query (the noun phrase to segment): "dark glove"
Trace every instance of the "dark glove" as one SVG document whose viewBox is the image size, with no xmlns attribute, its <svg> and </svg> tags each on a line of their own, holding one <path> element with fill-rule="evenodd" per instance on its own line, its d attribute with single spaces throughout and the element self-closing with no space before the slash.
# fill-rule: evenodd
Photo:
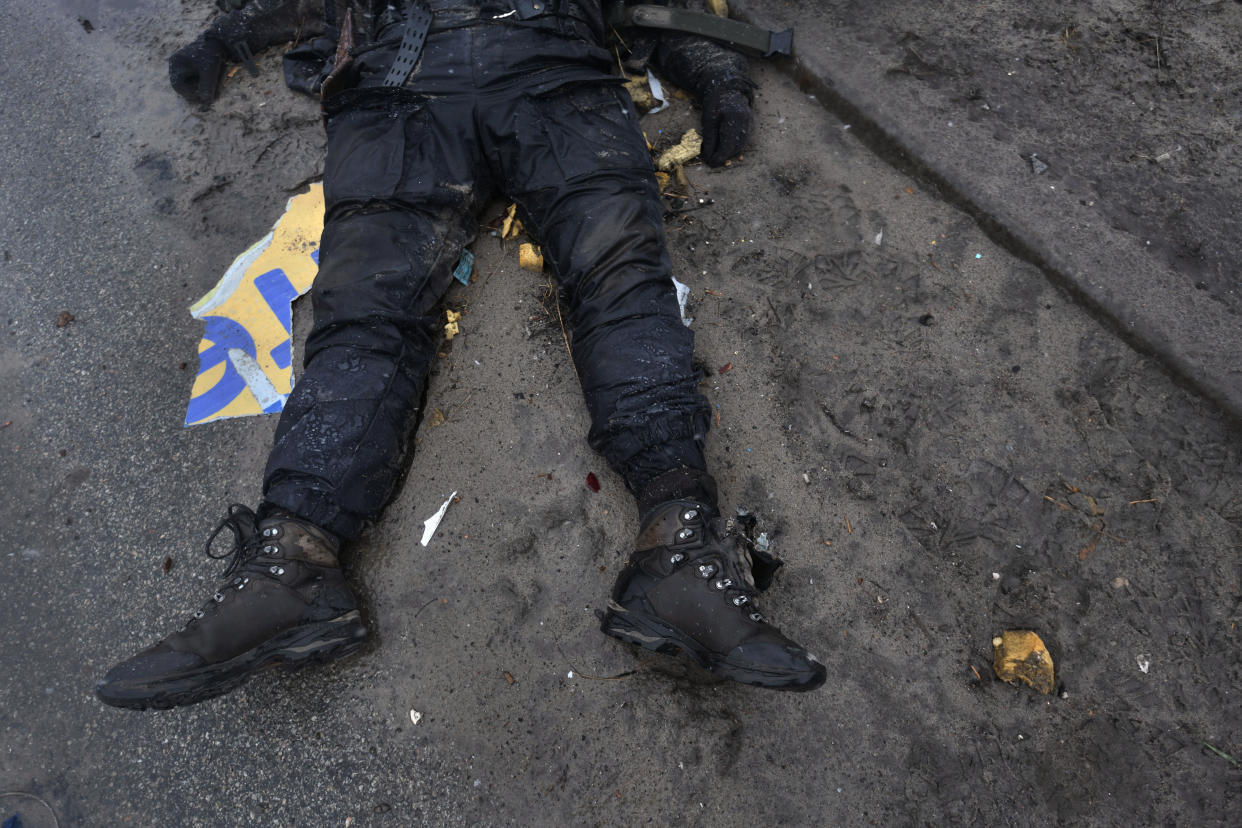
<svg viewBox="0 0 1242 828">
<path fill-rule="evenodd" d="M 752 114 L 748 96 L 742 91 L 714 86 L 702 96 L 702 115 L 703 141 L 700 156 L 710 166 L 720 166 L 727 160 L 740 154 L 745 147 L 752 122 Z"/>
<path fill-rule="evenodd" d="M 175 52 L 169 59 L 169 74 L 172 87 L 181 96 L 191 103 L 206 105 L 212 102 L 217 95 L 219 82 L 229 54 L 227 48 L 217 39 L 202 36 Z"/>
</svg>

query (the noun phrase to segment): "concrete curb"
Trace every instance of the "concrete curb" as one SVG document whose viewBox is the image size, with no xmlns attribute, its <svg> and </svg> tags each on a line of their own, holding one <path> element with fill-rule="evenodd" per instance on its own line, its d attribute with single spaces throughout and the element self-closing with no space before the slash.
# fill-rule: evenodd
<svg viewBox="0 0 1242 828">
<path fill-rule="evenodd" d="M 1219 406 L 1236 426 L 1242 426 L 1242 320 L 1227 307 L 1194 288 L 1194 282 L 1151 254 L 1146 241 L 1113 226 L 1092 206 L 1030 174 L 1015 143 L 998 140 L 986 125 L 972 122 L 965 104 L 940 91 L 895 82 L 888 71 L 889 63 L 879 49 L 833 29 L 826 15 L 815 13 L 815 3 L 766 0 L 731 0 L 732 16 L 771 29 L 795 28 L 795 56 L 779 63 L 878 154 L 906 173 L 935 188 L 941 196 L 973 217 L 994 241 L 1040 269 L 1136 350 L 1159 361 L 1176 381 Z M 953 128 L 952 141 L 946 140 L 945 129 Z"/>
</svg>

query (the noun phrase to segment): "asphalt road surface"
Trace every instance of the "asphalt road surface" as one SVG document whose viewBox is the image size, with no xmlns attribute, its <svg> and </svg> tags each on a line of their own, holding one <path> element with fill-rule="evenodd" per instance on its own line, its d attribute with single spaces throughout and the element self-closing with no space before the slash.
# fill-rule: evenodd
<svg viewBox="0 0 1242 828">
<path fill-rule="evenodd" d="M 958 93 L 996 57 L 961 34 L 1002 30 L 1036 91 L 1057 71 L 1075 72 L 1074 106 L 1089 111 L 1152 91 L 1109 80 L 1110 37 L 1144 50 L 1153 4 L 1120 2 L 1080 8 L 1063 48 L 1098 49 L 1094 72 L 1042 59 L 1071 4 L 1024 13 L 1003 2 L 988 17 L 966 2 L 865 15 L 860 3 L 827 3 L 795 64 L 756 64 L 756 133 L 743 160 L 724 170 L 688 166 L 689 198 L 669 198 L 668 235 L 716 413 L 707 449 L 726 504 L 750 509 L 786 564 L 761 606 L 830 666 L 829 684 L 811 695 L 762 694 L 601 636 L 596 619 L 637 525 L 624 485 L 585 446 L 586 416 L 544 276 L 519 269 L 515 246 L 480 233 L 475 281 L 448 294 L 463 329 L 436 363 L 414 460 L 401 494 L 347 558 L 374 639 L 360 654 L 327 669 L 258 675 L 233 695 L 179 711 L 137 714 L 100 705 L 92 686 L 110 665 L 167 633 L 212 593 L 219 566 L 198 551 L 229 502 L 254 503 L 274 417 L 182 427 L 203 329 L 187 310 L 323 168 L 317 105 L 282 88 L 277 51 L 261 54 L 259 78 L 237 72 L 212 110 L 191 110 L 167 88 L 165 58 L 210 18 L 211 3 L 11 1 L 0 23 L 0 141 L 0 474 L 0 628 L 2 632 L 0 815 L 42 825 L 779 824 L 1232 824 L 1238 811 L 1242 755 L 1239 648 L 1242 485 L 1231 375 L 1214 369 L 1230 348 L 1237 239 L 1215 234 L 1193 263 L 1181 260 L 1193 214 L 1141 266 L 1168 290 L 1145 299 L 1181 339 L 1162 349 L 1115 311 L 1145 298 L 1134 287 L 1134 248 L 1165 220 L 1150 210 L 1101 220 L 1090 251 L 1047 216 L 1083 225 L 1090 185 L 1125 197 L 1121 172 L 1083 151 L 1072 176 L 1047 178 L 1022 158 L 1062 139 L 1065 122 L 1027 114 L 999 140 L 979 101 L 1021 102 L 979 82 L 982 98 Z M 1226 191 L 1234 156 L 1204 157 L 1205 141 L 1237 128 L 1237 107 L 1208 112 L 1228 76 L 1186 60 L 1178 82 L 1206 120 L 1189 161 L 1208 171 L 1185 204 L 1224 233 L 1236 204 L 1202 195 Z M 1039 631 L 1057 666 L 1056 693 L 1045 696 L 995 680 L 991 638 L 1010 628 Z M 1164 18 L 1170 62 L 1238 32 L 1237 4 L 1199 3 Z M 1027 166 L 1000 172 L 972 138 L 936 139 L 935 121 L 972 124 Z M 1074 189 L 1073 207 L 995 196 L 1005 177 Z M 643 124 L 657 147 L 673 142 L 698 116 L 684 100 Z M 737 2 L 745 14 L 779 24 L 806 3 Z M 1185 112 L 1154 100 L 1145 129 L 1177 131 Z M 417 544 L 425 521 L 453 490 L 460 493 L 429 547 Z M 1216 56 L 1238 78 L 1237 47 Z M 294 331 L 305 335 L 307 308 L 297 304 Z M 1176 343 L 1197 340 L 1202 360 Z"/>
</svg>

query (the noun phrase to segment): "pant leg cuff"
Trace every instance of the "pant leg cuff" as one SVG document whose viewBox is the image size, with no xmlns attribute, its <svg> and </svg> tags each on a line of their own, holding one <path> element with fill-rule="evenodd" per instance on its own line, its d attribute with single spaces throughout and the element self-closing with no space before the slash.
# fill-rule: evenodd
<svg viewBox="0 0 1242 828">
<path fill-rule="evenodd" d="M 294 492 L 286 491 L 279 487 L 275 487 L 266 492 L 259 509 L 260 516 L 273 508 L 287 511 L 299 519 L 312 524 L 338 537 L 343 541 L 354 540 L 361 532 L 364 523 L 356 516 L 340 508 L 327 493 L 311 490 L 303 490 Z"/>
<path fill-rule="evenodd" d="M 641 519 L 659 505 L 674 500 L 690 500 L 718 511 L 716 483 L 710 474 L 700 469 L 683 467 L 670 470 L 634 488 L 638 504 L 638 512 Z"/>
</svg>

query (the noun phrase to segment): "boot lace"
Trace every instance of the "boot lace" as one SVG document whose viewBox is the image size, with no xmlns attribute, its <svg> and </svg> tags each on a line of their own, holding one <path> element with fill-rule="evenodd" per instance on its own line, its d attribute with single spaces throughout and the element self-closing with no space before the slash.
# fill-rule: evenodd
<svg viewBox="0 0 1242 828">
<path fill-rule="evenodd" d="M 258 530 L 258 518 L 252 509 L 240 504 L 231 504 L 226 515 L 208 538 L 204 550 L 207 557 L 217 560 L 230 559 L 221 577 L 227 577 L 239 571 L 259 554 L 263 542 Z M 232 547 L 218 553 L 213 552 L 213 546 L 220 533 L 227 529 L 232 533 Z"/>
<path fill-rule="evenodd" d="M 215 560 L 230 560 L 221 576 L 226 578 L 242 569 L 257 557 L 263 544 L 258 529 L 258 518 L 250 508 L 240 504 L 231 504 L 226 515 L 207 539 L 204 549 L 206 556 Z M 223 584 L 202 608 L 193 613 L 187 624 L 187 629 L 206 616 L 213 606 L 218 606 L 225 601 L 230 585 Z M 226 528 L 232 535 L 232 546 L 218 553 L 212 550 L 216 540 Z M 249 577 L 237 576 L 230 586 L 234 589 L 242 589 L 250 581 Z"/>
<path fill-rule="evenodd" d="M 741 572 L 742 567 L 749 568 L 751 563 L 749 541 L 746 536 L 731 529 L 721 532 L 708 529 L 708 537 L 714 539 L 714 543 L 709 543 L 707 554 L 691 560 L 696 576 L 707 583 L 712 590 L 723 593 L 723 598 L 730 604 L 747 614 L 751 621 L 758 623 L 766 620 L 754 602 L 758 591 Z M 728 549 L 735 535 L 738 539 L 743 556 L 731 555 Z M 674 567 L 680 566 L 687 558 L 679 551 L 671 556 L 670 561 Z M 683 534 L 691 530 L 682 529 Z"/>
</svg>

